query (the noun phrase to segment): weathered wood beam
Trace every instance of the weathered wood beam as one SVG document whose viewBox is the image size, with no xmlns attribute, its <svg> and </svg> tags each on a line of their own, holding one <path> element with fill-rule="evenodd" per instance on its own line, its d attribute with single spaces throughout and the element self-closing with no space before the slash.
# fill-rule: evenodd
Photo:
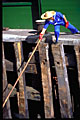
<svg viewBox="0 0 80 120">
<path fill-rule="evenodd" d="M 67 70 L 65 62 L 65 58 L 63 44 L 56 44 L 58 45 L 54 45 L 50 46 L 52 47 L 52 52 L 54 60 L 56 71 L 56 72 L 58 79 L 58 83 L 59 97 L 61 115 L 62 118 L 72 118 L 73 116 L 72 107 L 70 94 L 70 90 L 68 80 Z"/>
<path fill-rule="evenodd" d="M 25 71 L 25 73 L 28 73 L 37 74 L 37 70 L 35 61 L 33 60 L 35 59 L 31 60 L 27 67 Z M 66 66 L 69 67 L 75 67 L 76 64 L 74 60 L 74 56 L 71 54 L 66 54 L 65 56 Z M 15 71 L 16 73 L 16 70 L 14 68 L 14 63 L 6 59 L 5 58 L 6 70 L 7 71 Z M 26 62 L 23 63 L 26 64 Z"/>
<path fill-rule="evenodd" d="M 27 69 L 26 67 L 25 73 L 30 73 L 37 74 L 37 69 L 35 64 L 28 64 Z M 13 65 L 14 67 L 13 62 L 10 61 L 5 59 L 6 69 L 6 71 L 15 71 L 16 72 L 16 70 L 14 70 L 14 69 Z M 24 62 L 24 66 L 26 63 L 27 62 Z"/>
<path fill-rule="evenodd" d="M 25 118 L 29 118 L 28 107 L 28 105 L 26 93 L 26 88 L 25 77 L 25 73 L 22 73 L 24 74 L 20 77 L 19 82 L 19 114 L 22 115 L 22 119 L 24 117 Z M 14 45 L 15 54 L 16 58 L 16 62 L 18 77 L 20 73 L 21 73 L 22 69 L 24 66 L 25 65 L 21 66 L 21 65 L 23 61 L 23 55 L 22 42 L 15 42 Z"/>
<path fill-rule="evenodd" d="M 79 87 L 80 89 L 80 45 L 75 45 L 77 46 L 74 46 L 76 56 L 77 62 L 78 75 Z"/>
<path fill-rule="evenodd" d="M 9 71 L 14 71 L 14 67 L 13 62 L 9 61 L 10 60 L 5 59 L 6 70 Z"/>
<path fill-rule="evenodd" d="M 42 44 L 44 43 L 40 43 L 38 50 L 39 48 L 39 54 L 40 62 L 41 70 L 42 84 L 43 90 L 44 104 L 45 118 L 54 118 L 53 102 L 52 91 L 51 75 L 50 70 L 49 60 L 48 51 L 48 44 L 46 43 Z"/>
<path fill-rule="evenodd" d="M 3 62 L 2 60 L 3 64 L 3 80 L 2 78 L 3 82 L 2 80 L 3 86 L 3 102 L 4 102 L 8 94 L 8 86 L 7 77 L 6 70 L 5 61 L 4 48 L 4 44 L 2 42 L 2 56 Z M 11 113 L 10 107 L 10 103 L 9 98 L 6 104 L 3 109 L 3 118 L 6 119 L 11 119 L 12 118 Z"/>
<path fill-rule="evenodd" d="M 25 29 L 26 30 L 22 29 L 24 30 L 18 29 L 10 29 L 7 31 L 3 31 L 3 42 L 15 42 L 26 41 L 28 43 L 37 43 L 37 40 L 39 37 L 40 36 L 35 33 L 38 31 L 36 31 L 32 29 L 33 30 L 29 29 L 31 30 Z M 73 34 L 66 32 L 67 33 L 63 32 L 60 32 L 59 41 L 60 42 L 61 42 L 65 45 L 76 45 L 80 44 L 80 35 L 78 34 Z M 44 38 L 46 38 L 46 42 L 52 44 L 53 44 L 54 36 L 54 32 L 50 32 L 46 34 L 45 33 Z"/>
<path fill-rule="evenodd" d="M 27 99 L 36 101 L 40 101 L 41 99 L 40 92 L 33 88 L 34 87 L 26 86 L 26 93 Z M 16 88 L 15 88 L 10 96 L 10 97 L 14 97 L 17 93 L 18 96 L 18 99 L 19 99 L 19 93 Z M 10 89 L 11 90 L 13 86 L 10 84 L 8 84 L 8 89 L 10 93 Z M 18 104 L 19 104 L 19 103 L 18 102 Z M 18 101 L 19 101 L 19 100 L 18 100 Z"/>
</svg>

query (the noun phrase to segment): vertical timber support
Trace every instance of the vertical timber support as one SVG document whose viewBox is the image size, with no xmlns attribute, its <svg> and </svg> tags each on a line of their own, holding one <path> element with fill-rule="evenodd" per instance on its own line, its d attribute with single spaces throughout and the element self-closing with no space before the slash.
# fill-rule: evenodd
<svg viewBox="0 0 80 120">
<path fill-rule="evenodd" d="M 77 62 L 78 75 L 79 87 L 80 89 L 80 45 L 75 45 L 74 47 L 76 56 Z"/>
<path fill-rule="evenodd" d="M 56 72 L 58 79 L 58 83 L 59 97 L 61 115 L 62 118 L 72 118 L 73 117 L 72 108 L 71 100 L 70 93 L 69 85 L 68 80 L 67 70 L 65 60 L 65 56 L 64 51 L 63 44 L 58 44 L 56 45 L 52 44 L 52 52 L 54 60 L 56 71 Z"/>
<path fill-rule="evenodd" d="M 48 44 L 46 43 L 40 43 L 38 50 L 39 48 L 39 56 L 40 60 L 41 72 L 42 81 L 43 91 L 44 100 L 44 104 L 45 118 L 54 118 L 53 102 L 52 91 L 51 76 L 49 63 L 48 48 Z"/>
<path fill-rule="evenodd" d="M 22 119 L 24 117 L 25 118 L 29 118 L 28 107 L 28 105 L 26 93 L 26 87 L 25 78 L 25 74 L 23 73 L 24 74 L 20 77 L 19 82 L 19 113 L 21 117 L 22 115 Z M 23 67 L 24 67 L 24 63 L 22 66 L 23 59 L 23 55 L 22 42 L 15 42 L 14 45 L 15 54 L 16 58 L 17 69 L 18 75 L 18 77 L 21 72 Z"/>
<path fill-rule="evenodd" d="M 8 94 L 8 85 L 6 72 L 6 68 L 5 61 L 4 48 L 4 44 L 2 42 L 2 52 L 3 66 L 3 103 L 6 98 Z M 3 118 L 6 119 L 11 119 L 12 118 L 11 113 L 10 107 L 10 103 L 9 98 L 6 104 L 3 109 Z"/>
</svg>

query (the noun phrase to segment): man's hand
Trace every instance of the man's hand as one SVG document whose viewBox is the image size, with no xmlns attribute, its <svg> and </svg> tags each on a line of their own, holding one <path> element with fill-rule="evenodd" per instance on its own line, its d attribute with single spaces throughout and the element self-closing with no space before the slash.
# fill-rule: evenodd
<svg viewBox="0 0 80 120">
<path fill-rule="evenodd" d="M 65 25 L 66 28 L 68 28 L 69 24 L 68 20 Z"/>
<path fill-rule="evenodd" d="M 41 39 L 42 41 L 43 34 L 40 33 L 39 35 L 39 39 Z"/>
</svg>

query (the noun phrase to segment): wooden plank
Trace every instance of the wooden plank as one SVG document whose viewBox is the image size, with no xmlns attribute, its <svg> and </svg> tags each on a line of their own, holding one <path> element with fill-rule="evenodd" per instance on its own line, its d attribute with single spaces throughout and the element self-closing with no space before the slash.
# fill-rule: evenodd
<svg viewBox="0 0 80 120">
<path fill-rule="evenodd" d="M 25 73 L 22 73 L 24 74 L 20 77 L 19 82 L 19 114 L 23 117 L 21 118 L 25 117 L 23 118 L 29 118 L 28 107 L 28 105 L 26 93 L 26 88 L 25 77 Z M 14 45 L 15 54 L 16 58 L 16 62 L 18 74 L 18 77 L 21 72 L 23 67 L 24 67 L 24 63 L 22 67 L 21 65 L 23 61 L 23 55 L 22 46 L 22 42 L 15 42 Z"/>
<path fill-rule="evenodd" d="M 48 44 L 46 43 L 40 43 L 38 50 L 39 48 L 39 56 L 40 60 L 41 72 L 42 82 L 43 92 L 44 100 L 44 104 L 45 118 L 54 118 L 53 102 L 52 91 L 51 77 L 50 68 L 49 62 L 48 49 Z"/>
<path fill-rule="evenodd" d="M 77 62 L 78 75 L 79 87 L 80 89 L 80 45 L 75 45 L 77 46 L 74 46 L 76 56 Z"/>
<path fill-rule="evenodd" d="M 54 60 L 56 71 L 56 72 L 58 79 L 58 83 L 59 97 L 61 115 L 62 118 L 72 118 L 73 117 L 72 108 L 71 99 L 70 94 L 70 90 L 68 80 L 67 70 L 65 62 L 65 56 L 64 51 L 63 44 L 56 44 L 58 45 L 54 45 L 50 46 L 52 47 L 52 52 Z"/>
<path fill-rule="evenodd" d="M 37 69 L 35 61 L 31 60 L 26 69 L 25 68 L 25 73 L 28 73 L 37 74 Z M 65 56 L 66 66 L 71 67 L 69 68 L 73 67 L 71 68 L 75 67 L 76 63 L 75 64 L 74 58 L 72 54 L 66 54 Z M 6 59 L 5 58 L 6 70 L 7 71 L 12 71 L 16 72 L 16 70 L 14 68 L 14 63 Z M 23 63 L 26 64 L 26 62 Z M 38 61 L 37 60 L 37 62 L 38 62 Z"/>
<path fill-rule="evenodd" d="M 6 71 L 14 71 L 14 67 L 13 62 L 9 61 L 10 60 L 5 59 Z"/>
<path fill-rule="evenodd" d="M 36 101 L 40 101 L 41 99 L 40 92 L 33 88 L 34 87 L 26 86 L 26 93 L 27 99 Z M 19 99 L 19 91 L 18 93 L 16 88 L 15 88 L 10 96 L 10 97 L 14 97 L 17 93 Z M 10 89 L 11 90 L 13 86 L 10 84 L 8 84 L 8 89 L 10 93 Z M 18 99 L 18 101 L 19 101 L 19 100 Z M 18 102 L 18 104 L 19 104 L 19 103 Z"/>
<path fill-rule="evenodd" d="M 3 102 L 4 102 L 8 94 L 8 86 L 7 77 L 6 70 L 5 61 L 4 48 L 4 44 L 2 42 L 2 54 L 3 62 L 2 60 L 3 64 Z M 10 107 L 10 103 L 9 98 L 6 104 L 3 109 L 3 118 L 6 119 L 11 119 L 12 118 L 11 113 Z"/>
<path fill-rule="evenodd" d="M 39 35 L 35 34 L 38 32 L 36 30 L 30 29 L 24 29 L 26 30 L 22 29 L 10 29 L 7 31 L 3 31 L 3 42 L 17 42 L 18 40 L 18 42 L 22 41 L 26 41 L 28 43 L 36 43 L 38 38 L 39 38 Z M 62 32 L 60 32 L 59 42 L 61 42 L 65 45 L 76 45 L 80 44 L 80 34 L 74 34 Z M 46 42 L 51 44 L 54 38 L 54 32 L 50 32 L 46 34 L 45 33 L 44 37 L 47 38 Z"/>
<path fill-rule="evenodd" d="M 27 69 L 26 67 L 25 73 L 30 73 L 37 74 L 37 69 L 35 64 L 28 64 Z M 16 73 L 16 70 L 14 70 L 14 66 L 13 62 L 10 61 L 5 59 L 6 69 L 6 71 L 15 71 Z M 27 62 L 24 62 L 24 66 L 26 63 Z"/>
</svg>

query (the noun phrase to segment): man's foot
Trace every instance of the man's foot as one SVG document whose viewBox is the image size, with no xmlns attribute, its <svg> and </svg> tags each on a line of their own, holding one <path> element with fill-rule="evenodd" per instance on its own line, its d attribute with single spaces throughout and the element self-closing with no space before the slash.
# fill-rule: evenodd
<svg viewBox="0 0 80 120">
<path fill-rule="evenodd" d="M 80 31 L 79 31 L 75 34 L 80 34 Z"/>
<path fill-rule="evenodd" d="M 59 43 L 60 42 L 56 41 L 52 43 L 56 44 L 55 45 Z"/>
</svg>

